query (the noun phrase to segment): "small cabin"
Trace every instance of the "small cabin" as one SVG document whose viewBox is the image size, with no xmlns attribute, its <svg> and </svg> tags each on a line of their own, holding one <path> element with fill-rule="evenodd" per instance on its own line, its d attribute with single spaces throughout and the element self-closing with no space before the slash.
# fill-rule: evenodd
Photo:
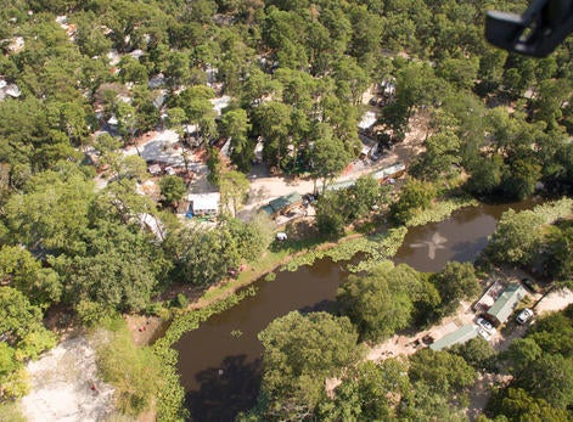
<svg viewBox="0 0 573 422">
<path fill-rule="evenodd" d="M 219 214 L 220 192 L 210 192 L 212 193 L 194 194 L 189 194 L 187 198 L 189 203 L 189 206 L 187 214 L 188 217 L 201 216 L 213 216 Z"/>
</svg>

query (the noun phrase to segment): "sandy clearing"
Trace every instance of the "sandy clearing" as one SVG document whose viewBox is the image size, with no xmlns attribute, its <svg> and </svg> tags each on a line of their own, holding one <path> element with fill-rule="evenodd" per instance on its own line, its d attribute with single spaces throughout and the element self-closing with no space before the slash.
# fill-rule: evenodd
<svg viewBox="0 0 573 422">
<path fill-rule="evenodd" d="M 479 416 L 483 414 L 483 411 L 491 395 L 491 390 L 494 385 L 505 385 L 511 380 L 511 376 L 491 373 L 487 373 L 483 374 L 479 374 L 473 387 L 469 393 L 469 404 L 466 413 L 470 421 L 475 421 Z"/>
<path fill-rule="evenodd" d="M 31 392 L 21 400 L 22 412 L 29 422 L 57 421 L 62 422 L 87 422 L 104 420 L 113 413 L 113 388 L 99 379 L 97 374 L 95 349 L 84 336 L 80 336 L 63 342 L 37 360 L 28 364 L 27 369 L 31 383 Z"/>
<path fill-rule="evenodd" d="M 138 315 L 124 315 L 124 319 L 126 320 L 128 328 L 131 334 L 134 344 L 141 346 L 149 345 L 157 337 L 157 333 L 164 325 L 164 321 L 158 317 Z"/>
<path fill-rule="evenodd" d="M 398 162 L 408 163 L 423 150 L 423 141 L 427 136 L 428 117 L 421 113 L 412 117 L 409 124 L 410 131 L 407 133 L 404 141 L 395 145 L 392 150 L 375 162 L 369 159 L 361 160 L 357 159 L 347 167 L 343 174 L 334 180 L 334 182 L 356 179 L 363 175 L 382 169 Z M 270 200 L 296 192 L 300 194 L 312 193 L 315 189 L 315 181 L 311 179 L 296 179 L 285 177 L 262 177 L 256 174 L 251 174 L 249 178 L 251 182 L 248 200 L 240 215 L 248 215 L 255 209 L 267 204 Z M 320 187 L 323 181 L 317 181 L 316 187 Z"/>
<path fill-rule="evenodd" d="M 535 307 L 535 312 L 538 314 L 544 314 L 544 313 L 557 311 L 565 309 L 567 306 L 573 303 L 573 292 L 566 288 L 563 289 L 555 290 L 551 292 L 541 300 Z"/>
</svg>

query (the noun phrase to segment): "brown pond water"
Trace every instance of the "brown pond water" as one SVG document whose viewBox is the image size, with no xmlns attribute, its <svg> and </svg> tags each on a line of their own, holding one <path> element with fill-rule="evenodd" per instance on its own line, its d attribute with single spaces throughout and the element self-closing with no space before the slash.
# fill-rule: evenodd
<svg viewBox="0 0 573 422">
<path fill-rule="evenodd" d="M 309 311 L 326 310 L 333 306 L 337 288 L 348 276 L 343 263 L 335 263 L 328 259 L 316 261 L 311 267 L 303 267 L 294 272 L 280 272 L 272 283 L 259 280 L 253 284 L 257 289 L 256 296 L 247 298 L 234 307 L 209 319 L 196 330 L 185 334 L 175 346 L 179 353 L 179 373 L 186 392 L 186 407 L 190 410 L 193 421 L 232 421 L 238 412 L 250 409 L 255 403 L 260 385 L 262 346 L 257 339 L 257 333 L 264 329 L 272 320 L 293 310 Z M 462 262 L 474 260 L 487 243 L 487 238 L 494 230 L 501 213 L 511 207 L 517 210 L 531 207 L 535 203 L 527 201 L 509 205 L 482 205 L 457 211 L 447 220 L 411 229 L 395 259 L 395 263 L 406 263 L 421 271 L 439 271 L 450 259 Z"/>
</svg>

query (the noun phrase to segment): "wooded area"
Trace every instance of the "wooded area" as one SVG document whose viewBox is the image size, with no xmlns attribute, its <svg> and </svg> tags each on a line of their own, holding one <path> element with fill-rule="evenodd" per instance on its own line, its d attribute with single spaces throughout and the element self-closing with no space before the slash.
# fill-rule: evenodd
<svg viewBox="0 0 573 422">
<path fill-rule="evenodd" d="M 409 177 L 397 200 L 371 178 L 359 179 L 351 189 L 325 193 L 318 199 L 316 225 L 323 238 L 342 237 L 350 223 L 381 217 L 389 208 L 394 224 L 404 223 L 452 186 L 481 200 L 521 200 L 539 191 L 548 198 L 573 194 L 573 44 L 570 38 L 553 55 L 540 61 L 489 48 L 483 37 L 484 13 L 494 5 L 496 9 L 523 12 L 525 1 L 465 2 L 456 0 L 6 0 L 0 10 L 0 401 L 23 395 L 21 367 L 55 342 L 54 335 L 41 324 L 44 312 L 59 308 L 77 315 L 81 324 L 97 325 L 102 318 L 120 312 L 152 312 L 157 309 L 152 300 L 176 282 L 205 286 L 226 277 L 243 263 L 257 260 L 273 241 L 271 224 L 262 216 L 248 222 L 234 218 L 249 188 L 245 174 L 252 168 L 257 142 L 263 142 L 263 161 L 280 175 L 303 175 L 325 184 L 357 158 L 362 148 L 357 124 L 365 109 L 363 94 L 374 86 L 390 83 L 396 87 L 392 100 L 381 106 L 376 141 L 401 142 L 409 129 L 410 118 L 421 113 L 429 118 L 425 149 L 409 166 Z M 288 315 L 260 334 L 268 353 L 260 410 L 268 418 L 457 420 L 463 391 L 473 381 L 476 359 L 466 357 L 472 351 L 420 352 L 408 362 L 389 361 L 377 366 L 361 363 L 347 375 L 333 398 L 323 397 L 315 375 L 340 375 L 340 366 L 352 363 L 355 341 L 381 338 L 413 324 L 423 324 L 452 312 L 461 299 L 477 294 L 475 271 L 469 264 L 450 264 L 441 272 L 430 275 L 383 263 L 374 272 L 354 277 L 338 292 L 346 317 Z M 227 208 L 213 230 L 184 226 L 172 213 L 185 194 L 185 184 L 177 175 L 160 179 L 161 200 L 155 201 L 137 190 L 149 175 L 145 159 L 121 151 L 151 129 L 171 128 L 183 138 L 189 125 L 195 128 L 191 137 L 208 145 L 220 137 L 231 138 L 230 163 L 224 163 L 208 148 L 209 181 L 219 187 Z M 549 318 L 513 349 L 508 357 L 515 367 L 513 387 L 498 394 L 491 409 L 497 420 L 571 420 L 570 357 L 565 334 L 549 339 L 569 314 Z M 553 223 L 534 213 L 505 214 L 487 250 L 487 258 L 528 268 L 538 263 L 540 250 L 546 275 L 560 282 L 572 279 L 573 229 L 568 219 Z M 289 358 L 288 343 L 295 340 L 272 337 L 288 324 L 312 331 L 313 324 L 320 328 L 316 342 L 338 339 L 331 355 L 302 364 L 297 358 L 316 355 L 307 350 L 293 357 L 302 366 L 294 369 L 275 348 Z M 227 94 L 232 99 L 219 117 L 210 100 Z M 518 345 L 534 342 L 535 356 L 522 356 Z M 564 368 L 563 378 L 544 377 L 548 368 Z M 94 179 L 106 167 L 106 187 L 97 187 Z M 158 233 L 145 227 L 149 217 L 163 228 Z M 519 370 L 528 358 L 535 368 L 526 375 Z M 284 380 L 274 379 L 281 366 L 291 371 Z M 539 385 L 539 379 L 552 380 L 551 385 Z"/>
</svg>

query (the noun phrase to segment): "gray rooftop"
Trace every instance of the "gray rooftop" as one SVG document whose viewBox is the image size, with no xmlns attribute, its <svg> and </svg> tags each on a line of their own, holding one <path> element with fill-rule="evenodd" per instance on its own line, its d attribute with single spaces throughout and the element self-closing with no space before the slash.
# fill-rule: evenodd
<svg viewBox="0 0 573 422">
<path fill-rule="evenodd" d="M 526 296 L 526 291 L 521 285 L 514 283 L 508 286 L 491 307 L 488 311 L 487 314 L 498 321 L 501 324 L 505 323 L 513 312 L 518 303 Z"/>
<path fill-rule="evenodd" d="M 437 351 L 450 347 L 456 344 L 461 344 L 466 342 L 474 338 L 478 335 L 478 327 L 472 323 L 463 326 L 457 330 L 441 338 L 429 346 L 432 350 Z"/>
</svg>

